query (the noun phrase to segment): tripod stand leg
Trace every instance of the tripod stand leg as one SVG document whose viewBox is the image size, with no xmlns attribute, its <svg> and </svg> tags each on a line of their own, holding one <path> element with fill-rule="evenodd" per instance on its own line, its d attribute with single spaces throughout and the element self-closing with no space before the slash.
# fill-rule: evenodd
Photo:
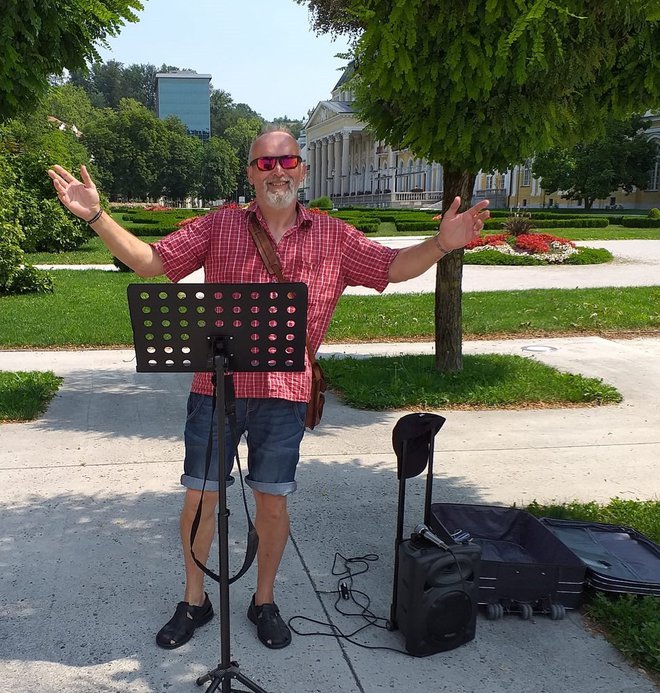
<svg viewBox="0 0 660 693">
<path fill-rule="evenodd" d="M 248 687 L 255 693 L 267 693 L 267 691 L 254 682 L 249 679 L 239 672 L 236 675 L 236 679 L 244 685 Z"/>
<path fill-rule="evenodd" d="M 247 677 L 240 673 L 238 663 L 233 661 L 229 667 L 225 668 L 219 667 L 198 678 L 196 681 L 198 687 L 210 682 L 211 684 L 205 693 L 213 693 L 219 689 L 221 693 L 250 693 L 247 691 L 240 691 L 231 687 L 231 680 L 235 679 L 247 687 L 254 693 L 268 693 L 267 691 L 251 680 Z"/>
</svg>

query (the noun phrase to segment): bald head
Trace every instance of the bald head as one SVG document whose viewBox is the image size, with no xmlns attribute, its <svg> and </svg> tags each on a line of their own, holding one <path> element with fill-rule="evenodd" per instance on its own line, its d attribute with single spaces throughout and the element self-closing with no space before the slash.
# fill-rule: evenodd
<svg viewBox="0 0 660 693">
<path fill-rule="evenodd" d="M 248 158 L 248 164 L 256 158 L 260 156 L 267 156 L 282 153 L 296 155 L 300 155 L 300 148 L 297 141 L 290 132 L 283 130 L 273 130 L 261 134 L 253 141 L 250 147 Z"/>
</svg>

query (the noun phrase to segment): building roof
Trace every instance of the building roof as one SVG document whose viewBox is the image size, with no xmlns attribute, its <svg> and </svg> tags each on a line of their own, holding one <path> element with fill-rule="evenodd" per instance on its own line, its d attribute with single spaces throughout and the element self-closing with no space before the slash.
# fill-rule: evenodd
<svg viewBox="0 0 660 693">
<path fill-rule="evenodd" d="M 342 75 L 332 91 L 334 92 L 336 90 L 341 86 L 343 86 L 353 75 L 355 71 L 354 62 L 355 61 L 351 61 L 346 67 L 343 72 Z"/>
<path fill-rule="evenodd" d="M 212 74 L 199 74 L 195 72 L 185 71 L 180 71 L 176 72 L 158 73 L 156 75 L 156 79 L 161 78 L 170 78 L 193 79 L 191 78 L 200 79 L 205 79 L 212 80 Z"/>
</svg>

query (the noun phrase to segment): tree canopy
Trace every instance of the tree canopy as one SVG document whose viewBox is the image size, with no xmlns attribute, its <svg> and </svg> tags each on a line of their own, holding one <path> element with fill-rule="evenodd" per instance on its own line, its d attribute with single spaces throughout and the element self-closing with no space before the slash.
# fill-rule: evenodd
<svg viewBox="0 0 660 693">
<path fill-rule="evenodd" d="M 356 94 L 360 112 L 379 138 L 411 148 L 419 156 L 442 162 L 446 170 L 503 170 L 538 151 L 588 140 L 603 133 L 605 122 L 660 104 L 660 64 L 657 53 L 660 42 L 659 5 L 641 0 L 616 1 L 578 0 L 555 2 L 548 0 L 469 0 L 464 3 L 448 3 L 441 0 L 373 0 L 350 3 L 366 25 L 356 47 Z"/>
<path fill-rule="evenodd" d="M 6 120 L 31 107 L 48 89 L 50 77 L 66 70 L 84 69 L 87 63 L 101 60 L 95 46 L 110 36 L 116 36 L 124 23 L 137 21 L 136 10 L 142 9 L 142 4 L 137 0 L 51 0 L 4 0 L 2 11 L 2 24 L 0 28 L 0 121 Z"/>
<path fill-rule="evenodd" d="M 377 138 L 397 148 L 410 148 L 415 155 L 444 165 L 444 211 L 457 193 L 469 204 L 475 175 L 480 170 L 501 170 L 552 147 L 591 140 L 603 133 L 606 121 L 660 105 L 660 64 L 657 53 L 660 42 L 660 5 L 643 0 L 470 0 L 458 3 L 439 0 L 307 0 L 319 30 L 355 31 L 353 88 L 358 112 Z M 460 339 L 460 290 L 463 254 L 455 252 L 439 263 L 436 290 L 436 363 L 441 370 L 459 370 L 463 366 Z"/>
<path fill-rule="evenodd" d="M 537 156 L 533 164 L 533 175 L 541 179 L 541 184 L 547 192 L 560 191 L 565 199 L 584 200 L 585 208 L 589 209 L 595 200 L 604 198 L 620 189 L 630 194 L 634 187 L 645 189 L 648 184 L 649 174 L 656 156 L 656 146 L 643 132 L 649 126 L 638 116 L 624 122 L 612 121 L 607 124 L 605 135 L 591 143 L 580 143 L 571 148 L 554 148 Z"/>
</svg>

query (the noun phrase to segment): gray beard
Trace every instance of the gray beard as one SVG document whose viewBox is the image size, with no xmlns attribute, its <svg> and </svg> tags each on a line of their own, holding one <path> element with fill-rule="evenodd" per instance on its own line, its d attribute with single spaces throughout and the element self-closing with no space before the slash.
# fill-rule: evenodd
<svg viewBox="0 0 660 693">
<path fill-rule="evenodd" d="M 268 201 L 273 207 L 284 208 L 290 206 L 296 199 L 296 191 L 293 187 L 292 181 L 289 181 L 289 186 L 285 192 L 279 193 L 270 192 L 267 183 L 264 183 L 265 195 Z"/>
</svg>

